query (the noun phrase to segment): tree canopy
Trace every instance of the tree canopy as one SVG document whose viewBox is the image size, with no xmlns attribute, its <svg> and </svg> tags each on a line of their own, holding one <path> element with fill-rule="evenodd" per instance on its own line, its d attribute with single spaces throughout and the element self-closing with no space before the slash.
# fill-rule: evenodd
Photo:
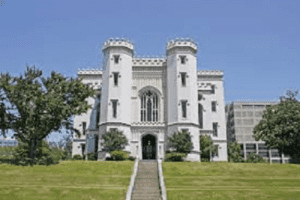
<svg viewBox="0 0 300 200">
<path fill-rule="evenodd" d="M 262 120 L 256 126 L 253 131 L 255 140 L 260 140 L 265 141 L 265 144 L 270 148 L 274 148 L 278 149 L 280 153 L 283 153 L 290 156 L 294 161 L 294 159 L 299 161 L 300 157 L 300 103 L 296 98 L 298 91 L 294 92 L 288 91 L 286 96 L 280 97 L 280 103 L 276 105 L 269 106 L 263 113 Z"/>
<path fill-rule="evenodd" d="M 176 153 L 177 152 L 184 153 L 190 153 L 190 152 L 193 147 L 193 145 L 191 141 L 191 136 L 189 132 L 183 131 L 178 131 L 180 132 L 176 132 L 170 137 L 168 137 L 169 140 L 169 144 L 171 148 L 175 148 Z"/>
<path fill-rule="evenodd" d="M 102 139 L 104 139 L 104 151 L 106 151 L 110 153 L 117 150 L 122 150 L 124 149 L 127 144 L 128 146 L 128 141 L 126 137 L 121 131 L 115 130 L 114 129 L 110 131 L 105 133 L 106 134 L 102 135 Z"/>
<path fill-rule="evenodd" d="M 215 145 L 213 145 L 213 141 L 211 140 L 210 136 L 206 135 L 201 135 L 199 136 L 200 142 L 200 148 L 201 154 L 201 158 L 210 158 L 210 155 L 213 155 L 217 153 L 218 149 L 219 148 Z"/>
<path fill-rule="evenodd" d="M 73 128 L 73 123 L 72 116 L 82 114 L 92 107 L 84 100 L 89 97 L 93 96 L 97 93 L 92 88 L 82 83 L 80 78 L 68 78 L 54 71 L 51 72 L 51 76 L 47 78 L 43 77 L 41 70 L 35 68 L 35 66 L 31 67 L 27 67 L 24 76 L 13 77 L 8 73 L 1 73 L 0 82 L 0 107 L 1 111 L 0 122 L 0 129 L 2 130 L 2 134 L 5 138 L 5 130 L 11 129 L 15 132 L 14 136 L 25 144 L 30 148 L 30 152 L 28 156 L 32 159 L 36 157 L 36 147 L 40 145 L 38 144 L 51 133 L 55 131 L 61 132 L 62 128 L 64 128 L 68 131 L 73 131 L 80 137 L 80 133 L 77 129 Z"/>
<path fill-rule="evenodd" d="M 235 141 L 231 143 L 228 142 L 227 145 L 228 158 L 228 162 L 243 162 L 244 160 L 244 159 L 241 154 L 241 148 L 239 144 L 238 145 L 237 141 Z"/>
</svg>

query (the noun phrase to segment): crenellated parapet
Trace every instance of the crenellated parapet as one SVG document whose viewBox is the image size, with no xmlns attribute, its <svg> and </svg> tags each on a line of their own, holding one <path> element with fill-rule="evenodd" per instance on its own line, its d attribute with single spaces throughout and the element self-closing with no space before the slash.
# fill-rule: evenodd
<svg viewBox="0 0 300 200">
<path fill-rule="evenodd" d="M 111 38 L 109 39 L 105 42 L 103 46 L 103 50 L 104 50 L 110 47 L 124 47 L 129 49 L 133 51 L 134 47 L 134 43 L 129 40 L 130 39 L 120 38 Z"/>
<path fill-rule="evenodd" d="M 197 43 L 190 38 L 177 38 L 174 40 L 170 40 L 168 41 L 166 46 L 168 51 L 175 47 L 188 47 L 192 48 L 196 53 L 197 49 Z"/>
<path fill-rule="evenodd" d="M 197 75 L 200 76 L 223 76 L 223 70 L 200 70 L 202 71 L 197 71 Z"/>
<path fill-rule="evenodd" d="M 78 75 L 102 75 L 102 71 L 98 69 L 78 69 Z"/>
<path fill-rule="evenodd" d="M 132 64 L 133 62 L 133 66 L 163 66 L 166 62 L 166 58 L 163 56 L 146 56 L 142 57 L 138 56 L 140 57 L 133 57 Z"/>
</svg>

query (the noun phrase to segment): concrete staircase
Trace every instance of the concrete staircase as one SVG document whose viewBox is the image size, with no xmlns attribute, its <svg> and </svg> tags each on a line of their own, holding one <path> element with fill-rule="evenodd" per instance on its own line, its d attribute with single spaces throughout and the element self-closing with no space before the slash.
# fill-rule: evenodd
<svg viewBox="0 0 300 200">
<path fill-rule="evenodd" d="M 133 190 L 132 196 L 132 200 L 161 200 L 159 186 L 158 171 L 157 166 L 158 164 L 156 160 L 141 160 L 139 162 L 137 174 L 134 187 Z"/>
</svg>

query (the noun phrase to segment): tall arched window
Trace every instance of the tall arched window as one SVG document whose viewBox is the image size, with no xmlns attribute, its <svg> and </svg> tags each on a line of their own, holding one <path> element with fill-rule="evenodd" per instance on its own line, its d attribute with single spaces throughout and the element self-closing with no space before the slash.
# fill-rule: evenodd
<svg viewBox="0 0 300 200">
<path fill-rule="evenodd" d="M 200 104 L 198 104 L 198 116 L 199 124 L 200 128 L 203 128 L 203 106 Z"/>
<path fill-rule="evenodd" d="M 146 91 L 141 97 L 141 121 L 158 121 L 158 96 L 154 93 L 150 91 Z"/>
</svg>

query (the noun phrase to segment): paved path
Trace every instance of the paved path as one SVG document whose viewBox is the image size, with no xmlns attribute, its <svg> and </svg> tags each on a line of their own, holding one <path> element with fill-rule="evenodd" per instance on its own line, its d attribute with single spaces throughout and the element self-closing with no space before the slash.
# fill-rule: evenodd
<svg viewBox="0 0 300 200">
<path fill-rule="evenodd" d="M 132 200 L 160 200 L 159 181 L 158 176 L 157 161 L 155 160 L 143 160 L 139 161 L 138 169 L 132 196 Z"/>
</svg>

